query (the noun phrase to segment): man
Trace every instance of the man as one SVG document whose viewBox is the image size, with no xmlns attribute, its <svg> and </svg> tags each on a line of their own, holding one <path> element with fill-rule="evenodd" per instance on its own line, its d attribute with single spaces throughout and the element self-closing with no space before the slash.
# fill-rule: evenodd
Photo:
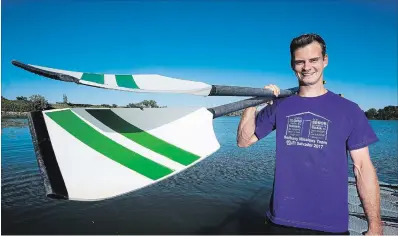
<svg viewBox="0 0 398 236">
<path fill-rule="evenodd" d="M 307 230 L 304 234 L 311 233 L 344 234 L 348 233 L 349 214 L 348 209 L 348 174 L 347 167 L 348 163 L 347 152 L 349 152 L 353 161 L 359 195 L 362 200 L 369 225 L 368 234 L 382 234 L 382 228 L 380 214 L 379 187 L 375 169 L 370 158 L 368 146 L 378 140 L 365 115 L 358 105 L 326 89 L 323 84 L 323 72 L 328 63 L 328 57 L 324 40 L 316 34 L 306 34 L 293 39 L 290 46 L 291 56 L 291 66 L 299 82 L 299 94 L 284 98 L 277 99 L 260 111 L 256 117 L 256 107 L 246 108 L 238 127 L 237 142 L 239 147 L 249 147 L 276 129 L 276 155 L 274 188 L 270 208 L 266 215 L 269 222 L 276 227 L 281 226 L 281 232 L 286 232 L 286 229 L 299 230 Z M 279 89 L 275 84 L 264 87 L 273 90 L 275 97 L 279 95 Z"/>
</svg>

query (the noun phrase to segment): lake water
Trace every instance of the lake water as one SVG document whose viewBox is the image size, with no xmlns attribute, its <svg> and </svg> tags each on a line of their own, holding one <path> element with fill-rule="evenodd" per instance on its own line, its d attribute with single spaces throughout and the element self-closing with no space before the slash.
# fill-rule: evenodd
<svg viewBox="0 0 398 236">
<path fill-rule="evenodd" d="M 97 202 L 77 202 L 47 199 L 39 172 L 29 130 L 26 126 L 2 128 L 2 160 L 1 164 L 2 170 L 1 198 L 2 204 L 2 234 L 209 234 L 251 234 L 260 233 L 272 188 L 274 165 L 275 133 L 249 148 L 241 149 L 236 146 L 236 133 L 239 117 L 224 117 L 214 120 L 215 131 L 221 146 L 220 150 L 202 162 L 182 173 L 149 188 L 113 199 Z M 370 121 L 381 141 L 371 147 L 371 156 L 381 181 L 398 184 L 397 137 L 398 121 Z M 347 169 L 352 176 L 352 164 Z"/>
</svg>

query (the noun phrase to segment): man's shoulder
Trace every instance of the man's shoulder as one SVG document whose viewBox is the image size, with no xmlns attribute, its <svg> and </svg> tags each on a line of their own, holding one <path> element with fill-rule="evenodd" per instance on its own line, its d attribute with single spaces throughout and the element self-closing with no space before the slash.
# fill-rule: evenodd
<svg viewBox="0 0 398 236">
<path fill-rule="evenodd" d="M 290 100 L 294 95 L 293 96 L 277 98 L 274 99 L 269 103 L 263 107 L 258 111 L 257 110 L 257 114 L 260 114 L 270 116 L 274 115 L 280 110 L 282 106 L 285 102 Z"/>
<path fill-rule="evenodd" d="M 273 100 L 273 105 L 275 106 L 279 106 L 289 101 L 292 101 L 296 95 L 292 95 L 292 96 L 277 98 Z"/>
<path fill-rule="evenodd" d="M 364 110 L 361 108 L 359 104 L 345 97 L 340 96 L 339 94 L 331 93 L 331 105 L 335 111 L 337 111 L 343 120 L 344 120 L 348 121 L 350 125 L 354 125 L 360 121 L 366 119 L 366 115 Z"/>
<path fill-rule="evenodd" d="M 294 95 L 293 96 L 277 98 L 273 99 L 271 103 L 265 106 L 262 110 L 266 111 L 270 113 L 277 113 L 278 109 L 279 111 L 287 101 L 291 100 Z"/>
<path fill-rule="evenodd" d="M 333 104 L 337 106 L 339 106 L 335 108 L 342 109 L 348 109 L 348 111 L 352 110 L 353 109 L 360 109 L 359 105 L 355 102 L 339 94 L 337 94 L 332 91 L 327 91 L 331 94 L 330 95 L 329 97 L 331 98 Z"/>
</svg>

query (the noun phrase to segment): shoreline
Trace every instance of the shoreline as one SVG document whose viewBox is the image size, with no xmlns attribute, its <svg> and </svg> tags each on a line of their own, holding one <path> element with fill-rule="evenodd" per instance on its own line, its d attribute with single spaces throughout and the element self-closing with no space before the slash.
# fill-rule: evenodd
<svg viewBox="0 0 398 236">
<path fill-rule="evenodd" d="M 2 126 L 3 128 L 3 120 L 18 119 L 27 119 L 28 117 L 29 112 L 23 112 L 5 111 L 1 111 Z M 383 121 L 397 121 L 397 119 L 369 119 L 367 120 L 376 121 L 374 120 Z M 226 115 L 223 117 L 241 117 L 241 114 L 228 114 L 230 115 Z"/>
<path fill-rule="evenodd" d="M 29 112 L 21 112 L 5 111 L 1 111 L 1 116 L 2 120 L 4 118 L 12 119 L 10 118 L 27 118 Z"/>
</svg>

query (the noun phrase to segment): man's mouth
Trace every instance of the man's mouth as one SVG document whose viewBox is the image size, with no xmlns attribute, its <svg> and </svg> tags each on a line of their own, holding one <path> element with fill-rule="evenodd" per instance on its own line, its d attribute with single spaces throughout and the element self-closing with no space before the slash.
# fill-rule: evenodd
<svg viewBox="0 0 398 236">
<path fill-rule="evenodd" d="M 300 73 L 304 76 L 310 76 L 316 73 L 314 72 L 310 72 L 312 73 Z"/>
</svg>

